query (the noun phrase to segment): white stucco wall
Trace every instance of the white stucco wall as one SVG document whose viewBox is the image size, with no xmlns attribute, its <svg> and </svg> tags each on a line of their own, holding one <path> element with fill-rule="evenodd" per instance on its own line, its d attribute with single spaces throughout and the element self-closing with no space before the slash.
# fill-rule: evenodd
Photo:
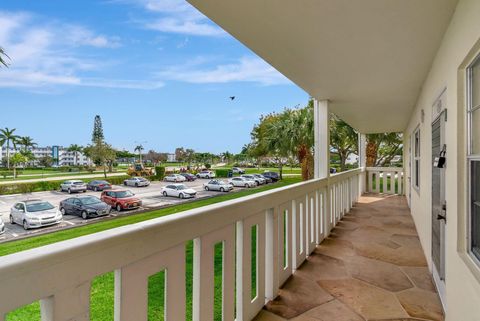
<svg viewBox="0 0 480 321">
<path fill-rule="evenodd" d="M 480 269 L 465 253 L 464 248 L 465 214 L 465 193 L 466 183 L 465 162 L 464 113 L 465 103 L 464 76 L 462 72 L 465 61 L 476 51 L 480 54 L 480 0 L 460 0 L 454 16 L 422 89 L 405 134 L 405 162 L 407 173 L 406 177 L 410 177 L 409 158 L 410 136 L 419 124 L 421 131 L 421 170 L 420 191 L 411 190 L 411 209 L 430 268 L 432 268 L 431 251 L 431 153 L 431 138 L 432 104 L 446 86 L 448 118 L 446 125 L 446 140 L 448 152 L 446 174 L 446 199 L 448 207 L 448 222 L 446 228 L 446 293 L 445 297 L 447 321 L 480 321 Z M 425 120 L 421 123 L 421 110 L 425 111 Z"/>
</svg>

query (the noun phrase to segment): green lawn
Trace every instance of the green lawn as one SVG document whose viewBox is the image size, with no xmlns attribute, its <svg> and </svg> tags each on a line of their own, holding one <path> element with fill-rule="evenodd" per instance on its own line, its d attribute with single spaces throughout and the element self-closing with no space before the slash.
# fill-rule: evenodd
<svg viewBox="0 0 480 321">
<path fill-rule="evenodd" d="M 64 176 L 76 176 L 89 175 L 93 175 L 97 174 L 99 177 L 103 175 L 103 171 L 95 171 L 93 172 L 84 171 L 80 172 L 60 172 L 56 173 L 48 172 L 43 173 L 46 175 L 40 174 L 21 174 L 26 176 L 18 176 L 15 179 L 12 177 L 3 178 L 3 176 L 0 176 L 0 182 L 6 182 L 11 181 L 35 179 L 46 178 L 61 178 Z M 126 171 L 119 170 L 121 171 L 114 172 L 117 173 L 121 173 Z"/>
<path fill-rule="evenodd" d="M 259 188 L 243 190 L 239 192 L 223 195 L 216 197 L 178 205 L 158 210 L 101 222 L 94 224 L 70 229 L 17 241 L 6 243 L 0 245 L 0 256 L 6 255 L 25 250 L 109 229 L 172 214 L 191 209 L 241 197 L 299 182 L 300 178 L 287 178 L 277 184 L 264 186 Z M 113 271 L 97 277 L 92 281 L 91 302 L 91 321 L 112 321 L 114 305 L 114 276 Z M 160 271 L 149 278 L 148 293 L 148 299 L 149 305 L 148 309 L 149 321 L 163 320 L 164 302 L 164 272 Z M 220 242 L 215 248 L 215 321 L 221 321 L 222 261 L 222 247 Z M 193 246 L 193 241 L 188 241 L 186 245 L 186 281 L 187 303 L 186 312 L 188 320 L 192 320 Z M 40 321 L 40 304 L 36 302 L 29 305 L 13 311 L 7 315 L 6 321 Z M 252 298 L 256 295 L 256 265 L 252 264 L 252 281 L 253 285 Z M 252 244 L 256 244 L 256 231 L 255 228 L 252 232 Z M 256 248 L 252 245 L 252 262 L 255 262 Z"/>
</svg>

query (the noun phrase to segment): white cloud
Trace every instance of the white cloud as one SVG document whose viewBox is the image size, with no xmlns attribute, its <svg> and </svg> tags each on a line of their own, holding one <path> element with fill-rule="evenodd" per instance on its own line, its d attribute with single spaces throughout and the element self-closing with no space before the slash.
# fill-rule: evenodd
<svg viewBox="0 0 480 321">
<path fill-rule="evenodd" d="M 85 27 L 61 22 L 46 22 L 40 18 L 27 13 L 0 12 L 0 45 L 4 48 L 11 59 L 6 61 L 10 63 L 9 68 L 1 68 L 0 73 L 0 87 L 32 89 L 55 86 L 56 85 L 85 86 L 109 88 L 144 89 L 155 89 L 164 85 L 157 81 L 150 82 L 146 81 L 86 78 L 81 73 L 96 71 L 104 67 L 108 62 L 86 57 L 77 52 L 81 47 L 112 48 L 120 46 L 119 38 L 100 35 Z"/>
<path fill-rule="evenodd" d="M 255 82 L 264 85 L 269 85 L 290 84 L 289 80 L 265 62 L 259 58 L 249 57 L 244 57 L 235 63 L 218 65 L 213 67 L 206 67 L 201 63 L 202 59 L 182 65 L 173 66 L 161 71 L 157 74 L 160 78 L 186 82 L 191 83 L 207 84 L 237 82 Z"/>
<path fill-rule="evenodd" d="M 196 36 L 213 36 L 215 37 L 227 35 L 222 29 L 216 25 L 185 0 L 119 0 L 116 2 L 124 2 L 133 3 L 139 5 L 148 11 L 159 16 L 150 20 L 142 20 L 141 23 L 145 28 L 166 33 L 172 33 Z"/>
</svg>

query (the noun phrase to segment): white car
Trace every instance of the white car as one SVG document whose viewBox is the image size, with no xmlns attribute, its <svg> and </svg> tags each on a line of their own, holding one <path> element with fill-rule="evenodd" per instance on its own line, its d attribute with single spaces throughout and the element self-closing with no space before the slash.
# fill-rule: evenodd
<svg viewBox="0 0 480 321">
<path fill-rule="evenodd" d="M 2 219 L 0 217 L 0 235 L 5 233 L 5 225 Z"/>
<path fill-rule="evenodd" d="M 256 182 L 252 180 L 250 180 L 244 177 L 234 177 L 229 180 L 229 183 L 236 187 L 243 187 L 247 188 L 254 187 L 256 186 Z"/>
<path fill-rule="evenodd" d="M 167 197 L 168 196 L 172 196 L 177 197 L 182 199 L 185 198 L 191 198 L 195 197 L 197 192 L 193 189 L 187 187 L 186 185 L 182 184 L 171 184 L 162 188 L 162 192 L 163 196 Z"/>
<path fill-rule="evenodd" d="M 62 215 L 58 208 L 46 201 L 38 200 L 29 200 L 18 202 L 10 209 L 10 224 L 21 224 L 25 230 L 57 224 L 62 221 Z"/>
<path fill-rule="evenodd" d="M 232 170 L 233 174 L 245 174 L 245 170 L 242 169 L 238 167 L 233 167 Z"/>
<path fill-rule="evenodd" d="M 187 180 L 186 177 L 183 176 L 179 174 L 171 174 L 166 176 L 165 176 L 164 180 L 168 182 L 183 182 Z"/>
<path fill-rule="evenodd" d="M 213 171 L 205 170 L 206 171 L 202 171 L 196 174 L 198 175 L 195 175 L 199 178 L 207 178 L 205 179 L 215 178 L 216 176 L 214 172 Z"/>
<path fill-rule="evenodd" d="M 80 180 L 68 180 L 61 183 L 60 188 L 62 192 L 66 191 L 70 194 L 74 192 L 86 192 L 87 190 L 87 184 L 84 182 Z"/>
<path fill-rule="evenodd" d="M 257 186 L 262 185 L 266 183 L 266 180 L 264 178 L 260 178 L 250 174 L 246 174 L 241 176 L 247 179 L 255 182 Z"/>
<path fill-rule="evenodd" d="M 142 177 L 132 177 L 125 180 L 124 181 L 124 185 L 126 186 L 143 187 L 148 186 L 150 185 L 150 181 Z"/>
<path fill-rule="evenodd" d="M 218 180 L 214 179 L 216 180 L 212 180 L 207 183 L 203 184 L 204 189 L 207 191 L 213 191 L 228 192 L 232 190 L 233 190 L 233 185 L 228 182 L 222 180 Z"/>
</svg>

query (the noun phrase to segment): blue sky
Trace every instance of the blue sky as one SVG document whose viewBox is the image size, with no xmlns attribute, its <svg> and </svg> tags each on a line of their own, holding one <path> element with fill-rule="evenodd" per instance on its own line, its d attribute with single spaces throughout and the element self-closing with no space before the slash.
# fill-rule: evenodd
<svg viewBox="0 0 480 321">
<path fill-rule="evenodd" d="M 17 128 L 18 134 L 32 136 L 39 145 L 68 145 L 74 143 L 84 145 L 89 144 L 94 115 L 102 115 L 106 140 L 117 148 L 132 149 L 136 142 L 144 142 L 145 148 L 161 151 L 172 151 L 179 146 L 217 153 L 226 151 L 237 152 L 250 140 L 250 130 L 261 114 L 307 102 L 307 94 L 184 1 L 174 0 L 85 0 L 79 1 L 45 0 L 2 0 L 0 7 L 0 44 L 11 57 L 10 68 L 0 68 L 0 127 Z M 233 102 L 228 96 L 237 96 Z"/>
</svg>

